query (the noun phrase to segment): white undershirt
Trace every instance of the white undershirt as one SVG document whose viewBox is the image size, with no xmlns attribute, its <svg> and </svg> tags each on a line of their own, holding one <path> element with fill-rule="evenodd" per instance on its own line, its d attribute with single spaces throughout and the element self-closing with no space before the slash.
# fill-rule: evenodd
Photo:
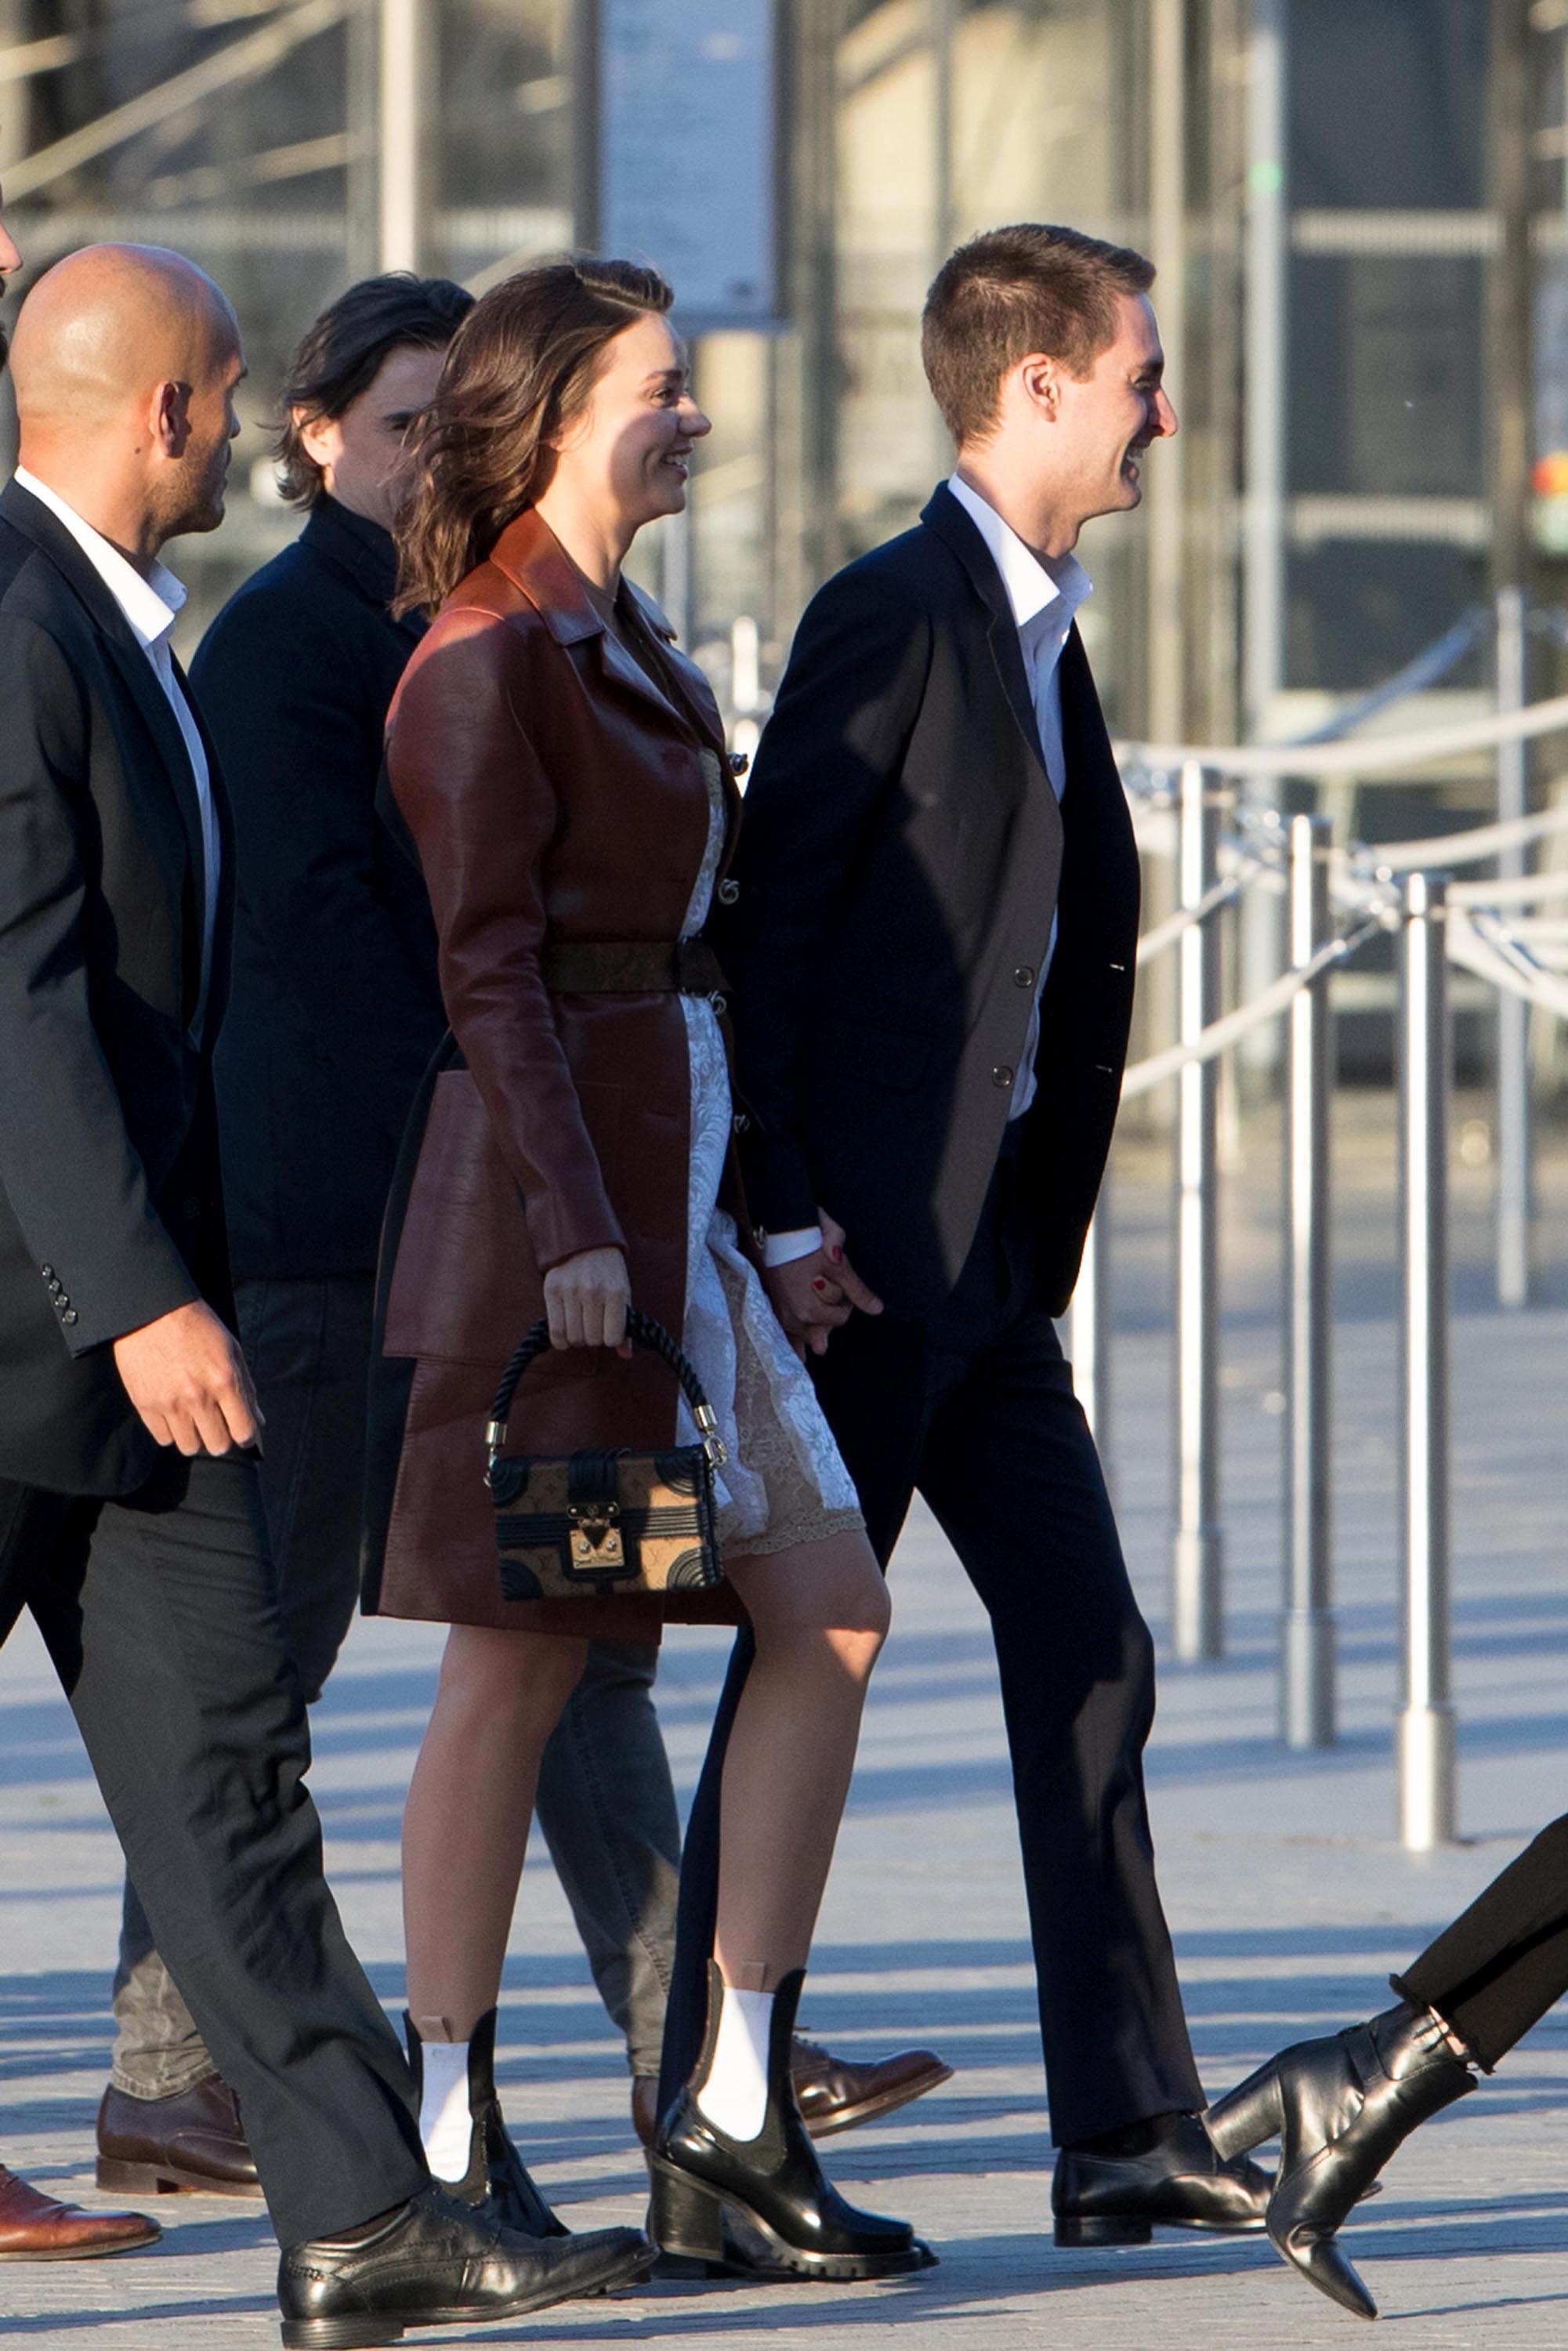
<svg viewBox="0 0 1568 2351">
<path fill-rule="evenodd" d="M 1077 612 L 1093 587 L 1088 573 L 1072 554 L 1041 561 L 981 495 L 955 472 L 946 486 L 979 531 L 1001 577 L 1014 617 L 1048 779 L 1060 806 L 1067 783 L 1061 702 L 1060 660 Z M 1024 1047 L 1016 1076 L 1009 1121 L 1024 1114 L 1035 1100 L 1041 998 L 1056 946 L 1058 925 L 1055 912 L 1040 967 Z M 768 1268 L 783 1265 L 811 1253 L 821 1245 L 819 1228 L 767 1235 L 763 1252 Z"/>
<path fill-rule="evenodd" d="M 102 535 L 82 519 L 57 492 L 18 465 L 16 483 L 48 508 L 76 541 L 115 601 L 143 651 L 174 716 L 189 758 L 200 810 L 203 849 L 204 914 L 200 991 L 192 1033 L 200 1035 L 208 995 L 218 894 L 220 841 L 207 759 L 199 727 L 173 666 L 171 634 L 188 591 L 157 559 L 145 577 Z"/>
</svg>

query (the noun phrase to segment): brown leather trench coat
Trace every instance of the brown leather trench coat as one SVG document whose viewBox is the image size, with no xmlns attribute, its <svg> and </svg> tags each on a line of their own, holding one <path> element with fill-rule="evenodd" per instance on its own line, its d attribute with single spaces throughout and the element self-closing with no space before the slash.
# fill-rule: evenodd
<svg viewBox="0 0 1568 2351">
<path fill-rule="evenodd" d="M 553 534 L 530 509 L 452 593 L 411 661 L 388 716 L 387 777 L 423 865 L 438 933 L 441 985 L 452 1032 L 414 1108 L 384 1232 L 371 1413 L 364 1604 L 371 1614 L 644 1639 L 676 1605 L 640 1599 L 510 1604 L 501 1599 L 483 1433 L 505 1360 L 543 1309 L 543 1274 L 573 1254 L 609 1244 L 625 1249 L 634 1301 L 680 1336 L 686 1289 L 691 1080 L 684 1014 L 674 995 L 551 995 L 541 978 L 541 950 L 559 943 L 678 939 L 707 844 L 710 810 L 700 748 L 718 753 L 730 804 L 727 863 L 739 811 L 717 709 L 700 671 L 669 647 L 685 707 L 675 707 L 609 632 Z M 668 1446 L 676 1433 L 676 1386 L 657 1357 L 585 1350 L 550 1353 L 528 1373 L 510 1416 L 514 1445 L 546 1456 L 587 1447 Z M 733 1621 L 735 1602 L 723 1586 L 712 1595 L 673 1595 L 680 1614 Z M 732 1158 L 724 1197 L 746 1228 Z"/>
</svg>

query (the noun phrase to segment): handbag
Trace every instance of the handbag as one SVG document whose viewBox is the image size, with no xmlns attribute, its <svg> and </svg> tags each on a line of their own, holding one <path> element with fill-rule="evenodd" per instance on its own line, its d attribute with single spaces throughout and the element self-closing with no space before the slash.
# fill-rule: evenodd
<svg viewBox="0 0 1568 2351">
<path fill-rule="evenodd" d="M 518 1382 L 549 1344 L 548 1321 L 533 1324 L 506 1365 L 486 1433 L 502 1592 L 506 1600 L 580 1599 L 707 1588 L 721 1583 L 725 1573 L 717 1537 L 714 1475 L 727 1457 L 715 1415 L 689 1361 L 662 1324 L 633 1308 L 626 1324 L 632 1341 L 662 1355 L 680 1382 L 699 1432 L 700 1442 L 653 1452 L 587 1448 L 564 1458 L 507 1454 L 507 1421 Z"/>
</svg>

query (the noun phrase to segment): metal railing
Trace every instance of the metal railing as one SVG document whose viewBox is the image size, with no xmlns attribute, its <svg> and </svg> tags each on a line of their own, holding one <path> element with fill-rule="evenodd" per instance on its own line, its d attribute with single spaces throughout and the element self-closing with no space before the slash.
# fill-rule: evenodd
<svg viewBox="0 0 1568 2351">
<path fill-rule="evenodd" d="M 1400 1836 L 1416 1851 L 1457 1835 L 1455 1714 L 1451 1691 L 1447 1158 L 1451 1080 L 1448 972 L 1450 964 L 1489 982 L 1504 999 L 1568 1020 L 1568 977 L 1542 956 L 1568 946 L 1568 921 L 1524 911 L 1568 896 L 1568 874 L 1509 872 L 1529 845 L 1568 831 L 1568 809 L 1482 826 L 1446 838 L 1336 851 L 1327 820 L 1238 809 L 1237 774 L 1307 776 L 1402 768 L 1568 731 L 1568 696 L 1450 728 L 1349 745 L 1145 749 L 1145 797 L 1175 814 L 1178 909 L 1142 942 L 1140 963 L 1169 951 L 1177 956 L 1177 1041 L 1127 1071 L 1124 1099 L 1174 1081 L 1178 1090 L 1174 1165 L 1176 1279 L 1172 1644 L 1178 1658 L 1197 1661 L 1224 1654 L 1223 1532 L 1218 1504 L 1218 1205 L 1214 1077 L 1219 1056 L 1264 1022 L 1282 1019 L 1286 1037 L 1285 1390 L 1279 1707 L 1281 1735 L 1292 1747 L 1326 1746 L 1337 1734 L 1330 1463 L 1332 1337 L 1329 1118 L 1333 1065 L 1329 976 L 1372 936 L 1396 936 L 1400 1165 L 1400 1556 L 1402 1690 L 1396 1719 Z M 1223 911 L 1254 889 L 1286 896 L 1291 967 L 1243 1006 L 1219 1010 L 1216 925 Z M 1074 1302 L 1074 1356 L 1089 1355 L 1092 1424 L 1108 1428 L 1110 1215 L 1103 1202 L 1092 1229 L 1088 1295 Z M 1497 862 L 1497 877 L 1452 883 L 1447 868 Z"/>
</svg>

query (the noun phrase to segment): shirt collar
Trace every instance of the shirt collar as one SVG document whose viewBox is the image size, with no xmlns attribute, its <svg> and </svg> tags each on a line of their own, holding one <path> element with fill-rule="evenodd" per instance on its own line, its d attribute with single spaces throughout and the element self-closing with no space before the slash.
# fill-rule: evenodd
<svg viewBox="0 0 1568 2351">
<path fill-rule="evenodd" d="M 186 598 L 186 588 L 156 559 L 145 577 L 102 535 L 82 519 L 57 492 L 18 465 L 14 475 L 18 485 L 51 511 L 77 542 L 116 601 L 140 644 L 148 652 L 169 636 Z"/>
<path fill-rule="evenodd" d="M 1017 627 L 1021 632 L 1054 606 L 1053 620 L 1064 638 L 1079 608 L 1092 590 L 1092 582 L 1083 567 L 1071 553 L 1041 561 L 982 495 L 955 472 L 946 486 L 979 531 L 1002 579 Z"/>
</svg>

